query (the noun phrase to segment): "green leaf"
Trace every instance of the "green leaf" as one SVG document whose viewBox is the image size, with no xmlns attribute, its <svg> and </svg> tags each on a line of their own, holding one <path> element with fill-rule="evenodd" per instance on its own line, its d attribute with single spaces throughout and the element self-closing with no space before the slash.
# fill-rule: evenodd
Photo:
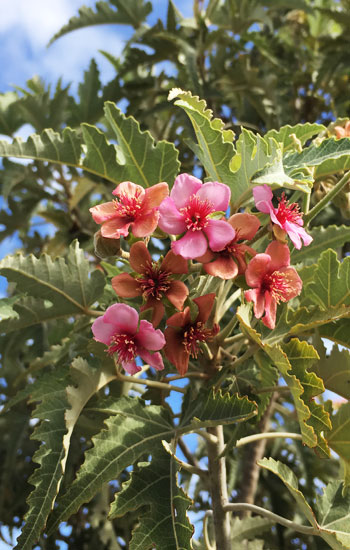
<svg viewBox="0 0 350 550">
<path fill-rule="evenodd" d="M 28 500 L 29 508 L 26 517 L 26 523 L 19 538 L 17 547 L 23 550 L 31 549 L 45 526 L 47 518 L 53 507 L 65 469 L 66 462 L 70 446 L 70 441 L 73 430 L 82 410 L 90 398 L 105 385 L 117 376 L 114 368 L 107 364 L 102 368 L 92 368 L 83 358 L 77 357 L 72 363 L 70 371 L 70 378 L 68 378 L 66 369 L 59 369 L 48 376 L 44 376 L 31 386 L 31 402 L 41 401 L 33 413 L 34 417 L 42 420 L 41 424 L 35 430 L 33 437 L 43 443 L 33 458 L 40 466 L 29 480 L 35 487 Z M 74 385 L 69 385 L 69 381 L 73 381 Z"/>
<path fill-rule="evenodd" d="M 19 97 L 17 92 L 10 91 L 0 95 L 0 134 L 12 136 L 15 131 L 24 124 L 24 120 L 22 114 L 18 108 Z"/>
<path fill-rule="evenodd" d="M 221 182 L 230 186 L 233 193 L 239 193 L 239 190 L 234 189 L 232 185 L 233 179 L 233 174 L 230 168 L 230 162 L 235 152 L 233 144 L 234 133 L 231 131 L 224 130 L 224 123 L 219 119 L 213 119 L 211 110 L 206 108 L 206 104 L 204 100 L 200 100 L 197 96 L 192 96 L 191 92 L 185 92 L 176 88 L 171 90 L 168 97 L 169 101 L 178 98 L 174 104 L 184 109 L 191 121 L 197 138 L 198 145 L 190 140 L 188 142 L 190 147 L 198 157 L 203 165 L 209 178 L 215 181 Z"/>
<path fill-rule="evenodd" d="M 178 430 L 183 433 L 201 428 L 244 421 L 249 419 L 257 414 L 257 407 L 255 402 L 250 401 L 245 397 L 240 398 L 237 394 L 231 395 L 228 392 L 224 394 L 220 391 L 216 393 L 212 390 L 207 390 L 203 389 L 194 400 L 189 391 L 183 406 L 183 413 L 179 425 Z"/>
<path fill-rule="evenodd" d="M 350 319 L 344 318 L 335 323 L 330 324 L 320 327 L 319 332 L 320 336 L 330 339 L 338 344 L 343 345 L 350 348 Z"/>
<path fill-rule="evenodd" d="M 344 306 L 350 306 L 350 257 L 346 257 L 341 263 L 338 261 L 336 252 L 330 249 L 324 251 L 321 255 L 319 261 L 315 265 L 313 273 L 313 281 L 306 285 L 303 289 L 301 299 L 305 298 L 306 300 L 318 305 L 324 310 L 333 307 L 339 307 L 343 306 L 345 310 L 350 312 L 350 308 Z"/>
<path fill-rule="evenodd" d="M 350 399 L 350 352 L 347 350 L 339 350 L 338 346 L 334 346 L 329 357 L 324 353 L 314 367 L 316 373 L 323 381 L 326 388 L 327 389 L 336 393 L 347 399 Z"/>
<path fill-rule="evenodd" d="M 100 1 L 96 2 L 95 7 L 96 11 L 89 7 L 83 6 L 78 11 L 79 15 L 71 18 L 68 23 L 61 28 L 59 32 L 55 34 L 49 43 L 49 45 L 62 36 L 72 31 L 94 25 L 103 24 L 122 24 L 131 25 L 135 28 L 138 28 L 152 10 L 152 6 L 150 2 L 145 2 L 142 0 L 111 0 L 111 2 Z M 115 6 L 117 9 L 112 8 L 111 4 Z"/>
<path fill-rule="evenodd" d="M 326 437 L 328 444 L 331 448 L 334 451 L 341 457 L 346 464 L 346 472 L 350 466 L 350 402 L 343 404 L 332 418 L 332 429 L 326 433 Z M 348 480 L 345 479 L 345 486 L 349 487 Z M 348 386 L 350 385 L 349 380 L 347 380 Z M 348 359 L 350 357 L 348 353 Z M 348 366 L 350 367 L 350 361 Z"/>
<path fill-rule="evenodd" d="M 317 166 L 317 178 L 319 178 L 334 172 L 335 171 L 329 172 L 327 166 L 329 162 L 343 162 L 348 160 L 350 152 L 350 139 L 348 138 L 336 140 L 333 138 L 324 140 L 319 146 L 312 145 L 306 148 L 300 153 L 294 153 L 285 157 L 284 160 L 284 164 L 289 174 L 294 171 L 303 167 L 312 167 Z"/>
<path fill-rule="evenodd" d="M 98 96 L 101 87 L 101 83 L 99 77 L 99 71 L 96 63 L 94 59 L 91 59 L 89 69 L 84 72 L 84 81 L 78 85 L 78 93 L 80 101 L 78 105 L 79 115 L 79 120 L 86 122 L 95 121 L 101 110 L 103 99 Z"/>
<path fill-rule="evenodd" d="M 155 144 L 154 139 L 148 131 L 141 131 L 139 124 L 133 117 L 126 117 L 112 102 L 106 102 L 105 107 L 105 112 L 106 118 L 118 141 L 118 157 L 122 158 L 123 169 L 120 181 L 131 181 L 144 187 L 149 187 L 160 182 L 165 181 L 172 184 L 179 170 L 180 164 L 178 160 L 178 152 L 172 143 L 161 141 Z"/>
<path fill-rule="evenodd" d="M 94 303 L 103 292 L 104 284 L 104 276 L 98 269 L 89 274 L 89 262 L 85 260 L 83 251 L 79 248 L 79 244 L 76 240 L 70 247 L 66 262 L 63 258 L 52 259 L 45 254 L 38 259 L 32 255 L 25 257 L 19 254 L 14 256 L 8 256 L 0 262 L 0 273 L 10 281 L 16 283 L 16 290 L 31 295 L 20 299 L 12 306 L 18 314 L 18 318 L 1 321 L 0 326 L 3 331 L 9 331 L 14 330 L 50 319 L 87 312 L 90 305 Z"/>
<path fill-rule="evenodd" d="M 306 124 L 298 124 L 293 126 L 287 125 L 283 126 L 278 130 L 272 129 L 265 134 L 264 139 L 273 138 L 278 142 L 283 144 L 283 152 L 295 149 L 298 144 L 302 145 L 310 139 L 321 132 L 326 130 L 325 126 L 318 124 L 304 123 Z"/>
<path fill-rule="evenodd" d="M 189 550 L 191 546 L 191 540 L 193 529 L 188 520 L 186 513 L 191 501 L 177 484 L 177 477 L 178 465 L 175 459 L 164 451 L 160 451 L 153 456 L 151 463 L 139 463 L 136 470 L 132 473 L 129 481 L 123 484 L 121 491 L 116 495 L 115 500 L 111 505 L 110 518 L 120 517 L 132 510 L 136 510 L 141 506 L 147 506 L 148 511 L 138 517 L 139 523 L 133 531 L 129 546 L 130 550 L 148 550 L 155 547 L 170 550 Z"/>
<path fill-rule="evenodd" d="M 12 306 L 19 300 L 19 296 L 12 296 L 12 297 L 0 299 L 0 319 L 1 321 L 7 319 L 14 318 L 18 318 L 18 313 L 14 310 Z"/>
<path fill-rule="evenodd" d="M 299 250 L 294 248 L 291 254 L 291 263 L 310 263 L 316 259 L 320 258 L 321 254 L 325 249 L 330 248 L 336 249 L 343 246 L 345 243 L 350 241 L 350 227 L 344 225 L 338 226 L 334 225 L 330 225 L 326 227 L 319 226 L 307 231 L 313 237 L 313 241 L 307 247 L 303 247 Z M 309 278 L 312 279 L 312 274 Z"/>
<path fill-rule="evenodd" d="M 346 497 L 342 497 L 341 482 L 335 481 L 327 485 L 322 496 L 317 495 L 316 499 L 317 519 L 314 512 L 307 502 L 303 494 L 298 488 L 298 481 L 294 473 L 285 465 L 271 458 L 267 459 L 265 458 L 257 462 L 260 466 L 270 471 L 279 477 L 286 486 L 296 502 L 299 508 L 317 532 L 330 546 L 334 550 L 348 550 L 350 543 L 350 492 Z"/>
<path fill-rule="evenodd" d="M 247 539 L 248 540 L 254 538 L 264 532 L 270 529 L 272 525 L 270 521 L 264 518 L 256 516 L 257 517 L 246 517 L 240 520 L 238 517 L 234 517 L 231 526 L 231 538 L 234 543 Z"/>
</svg>

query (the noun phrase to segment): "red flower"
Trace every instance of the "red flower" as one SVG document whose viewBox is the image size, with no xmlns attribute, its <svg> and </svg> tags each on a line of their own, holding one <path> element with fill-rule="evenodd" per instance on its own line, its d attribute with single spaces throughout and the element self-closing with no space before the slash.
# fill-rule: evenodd
<svg viewBox="0 0 350 550">
<path fill-rule="evenodd" d="M 89 208 L 95 223 L 102 224 L 101 233 L 103 237 L 116 239 L 122 236 L 127 237 L 131 225 L 133 235 L 137 237 L 145 237 L 151 235 L 156 228 L 158 223 L 159 215 L 158 207 L 164 198 L 168 196 L 169 192 L 167 183 L 163 182 L 146 189 L 131 182 L 123 182 L 116 187 L 112 194 L 118 197 L 119 199 Z"/>
<path fill-rule="evenodd" d="M 246 282 L 253 289 L 245 291 L 245 299 L 254 303 L 254 313 L 256 318 L 260 319 L 265 311 L 262 321 L 269 329 L 274 329 L 275 325 L 277 304 L 281 302 L 286 302 L 300 294 L 302 287 L 302 281 L 294 268 L 290 266 L 290 255 L 288 246 L 277 241 L 273 241 L 267 248 L 265 253 L 257 254 L 250 262 L 245 273 Z"/>
<path fill-rule="evenodd" d="M 169 361 L 174 364 L 180 375 L 185 375 L 188 369 L 189 356 L 197 358 L 200 347 L 200 342 L 210 341 L 216 335 L 219 330 L 218 324 L 211 329 L 206 328 L 205 325 L 210 315 L 215 299 L 215 293 L 211 293 L 192 300 L 198 305 L 198 314 L 195 320 L 191 322 L 190 308 L 186 307 L 183 312 L 176 313 L 167 320 L 167 327 L 164 333 L 166 339 L 165 354 Z"/>
<path fill-rule="evenodd" d="M 188 295 L 188 289 L 184 283 L 171 278 L 171 274 L 182 274 L 187 273 L 188 269 L 186 260 L 170 251 L 166 255 L 161 263 L 153 262 L 150 254 L 144 242 L 140 241 L 132 245 L 130 252 L 130 264 L 133 270 L 142 276 L 134 278 L 129 274 L 123 273 L 112 278 L 112 286 L 118 296 L 125 298 L 130 298 L 143 295 L 147 302 L 142 306 L 141 311 L 149 308 L 153 308 L 152 322 L 155 327 L 159 324 L 164 314 L 164 306 L 161 298 L 166 297 L 173 306 L 178 310 L 182 310 L 184 302 Z"/>
<path fill-rule="evenodd" d="M 242 240 L 251 240 L 255 235 L 260 225 L 259 219 L 255 216 L 247 213 L 240 213 L 232 216 L 227 220 L 234 230 L 234 237 L 220 252 L 214 252 L 210 250 L 204 255 L 195 260 L 202 262 L 205 271 L 210 275 L 217 276 L 223 279 L 231 279 L 244 273 L 247 267 L 246 259 L 246 255 L 255 256 L 256 251 L 247 245 L 239 242 Z"/>
</svg>

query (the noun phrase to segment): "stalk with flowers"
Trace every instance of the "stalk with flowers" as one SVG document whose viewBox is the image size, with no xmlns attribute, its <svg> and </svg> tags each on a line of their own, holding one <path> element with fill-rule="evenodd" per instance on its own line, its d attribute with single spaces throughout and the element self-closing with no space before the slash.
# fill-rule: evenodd
<svg viewBox="0 0 350 550">
<path fill-rule="evenodd" d="M 321 396 L 327 388 L 349 399 L 342 362 L 334 366 L 330 376 L 321 337 L 349 345 L 349 257 L 339 259 L 328 243 L 339 250 L 348 237 L 348 230 L 310 228 L 309 222 L 327 206 L 327 195 L 314 204 L 313 186 L 332 156 L 334 173 L 344 168 L 350 151 L 349 138 L 315 127 L 311 143 L 307 126 L 287 127 L 261 138 L 245 130 L 236 138 L 191 93 L 173 89 L 169 97 L 190 116 L 197 142 L 190 142 L 198 160 L 196 175 L 180 171 L 174 144 L 158 143 L 110 103 L 106 103 L 106 119 L 116 132 L 117 146 L 102 139 L 99 151 L 105 157 L 103 198 L 93 194 L 86 223 L 95 233 L 83 251 L 76 241 L 65 258 L 14 256 L 1 261 L 0 272 L 18 285 L 9 303 L 10 314 L 2 322 L 4 332 L 19 331 L 28 326 L 48 325 L 58 318 L 71 325 L 58 347 L 47 350 L 55 368 L 42 369 L 25 397 L 40 402 L 34 414 L 42 421 L 33 437 L 41 441 L 41 451 L 34 457 L 40 465 L 30 480 L 34 487 L 18 548 L 30 548 L 44 529 L 50 541 L 62 522 L 71 522 L 78 510 L 93 510 L 99 493 L 105 489 L 104 522 L 112 527 L 111 547 L 135 550 L 230 549 L 242 544 L 248 549 L 270 547 L 279 539 L 274 525 L 282 526 L 306 545 L 316 538 L 335 550 L 349 548 L 349 436 L 346 432 L 348 403 L 334 411 Z M 324 502 L 333 507 L 334 520 L 328 520 L 322 503 L 311 504 L 298 487 L 289 466 L 281 461 L 287 450 L 332 464 L 331 449 L 340 456 L 344 477 L 324 488 Z M 277 476 L 284 484 L 284 491 L 296 500 L 299 512 L 293 519 L 277 512 L 264 492 L 264 482 Z M 98 174 L 93 140 L 87 140 L 74 169 Z M 14 144 L 0 147 L 3 156 L 30 156 L 30 144 Z M 329 197 L 332 201 L 349 183 L 348 173 L 339 178 Z M 84 446 L 79 466 L 70 462 L 72 443 Z M 84 127 L 85 134 L 97 138 L 101 130 Z M 8 411 L 17 404 L 24 392 L 5 405 Z M 79 150 L 80 137 L 71 130 L 70 138 Z M 60 160 L 64 164 L 68 150 L 62 150 Z M 194 535 L 190 519 L 200 526 Z M 120 163 L 121 151 L 128 162 Z"/>
</svg>

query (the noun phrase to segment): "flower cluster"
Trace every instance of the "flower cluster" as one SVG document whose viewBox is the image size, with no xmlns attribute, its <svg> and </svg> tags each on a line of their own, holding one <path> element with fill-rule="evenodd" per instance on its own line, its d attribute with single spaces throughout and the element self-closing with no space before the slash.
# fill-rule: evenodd
<svg viewBox="0 0 350 550">
<path fill-rule="evenodd" d="M 312 237 L 305 231 L 299 205 L 288 201 L 284 192 L 274 207 L 272 189 L 266 184 L 252 189 L 256 210 L 269 216 L 274 238 L 262 254 L 253 247 L 254 241 L 259 239 L 260 215 L 249 212 L 238 212 L 226 218 L 230 205 L 231 192 L 227 185 L 217 182 L 204 182 L 188 174 L 181 174 L 176 179 L 169 194 L 168 184 L 163 182 L 146 189 L 131 182 L 122 182 L 113 192 L 116 200 L 95 206 L 90 211 L 96 223 L 101 224 L 101 235 L 108 239 L 133 236 L 133 240 L 151 236 L 157 227 L 171 238 L 171 248 L 164 257 L 154 262 L 146 244 L 148 240 L 138 240 L 130 246 L 129 262 L 130 272 L 124 272 L 112 278 L 112 287 L 119 298 L 143 300 L 139 307 L 141 319 L 136 309 L 124 303 L 117 303 L 109 307 L 106 312 L 93 323 L 92 329 L 95 339 L 106 345 L 108 354 L 113 355 L 128 373 L 133 374 L 141 369 L 137 356 L 157 370 L 164 368 L 161 350 L 182 376 L 186 374 L 191 356 L 196 359 L 203 350 L 203 343 L 214 341 L 220 327 L 213 321 L 215 309 L 215 292 L 189 299 L 190 290 L 185 283 L 189 273 L 202 270 L 209 275 L 225 280 L 237 278 L 237 286 L 245 286 L 244 298 L 253 304 L 254 316 L 271 329 L 275 328 L 277 305 L 281 302 L 287 302 L 301 293 L 302 282 L 295 269 L 290 266 L 290 252 L 286 241 L 287 235 L 297 249 L 310 244 Z M 164 332 L 156 327 L 165 322 Z"/>
</svg>

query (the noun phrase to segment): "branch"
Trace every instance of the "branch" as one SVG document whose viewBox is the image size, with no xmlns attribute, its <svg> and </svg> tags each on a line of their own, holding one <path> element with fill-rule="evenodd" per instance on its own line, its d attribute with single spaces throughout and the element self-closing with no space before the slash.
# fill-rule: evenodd
<svg viewBox="0 0 350 550">
<path fill-rule="evenodd" d="M 149 387 L 159 388 L 160 389 L 170 391 L 176 391 L 185 394 L 187 389 L 175 386 L 157 381 L 152 381 L 154 380 L 136 378 L 135 376 L 130 376 L 124 375 L 118 372 L 117 375 L 117 380 L 118 380 L 130 383 L 137 384 L 145 385 Z"/>
<path fill-rule="evenodd" d="M 278 523 L 286 527 L 294 530 L 300 533 L 309 535 L 318 536 L 319 535 L 319 531 L 313 527 L 300 525 L 290 520 L 284 518 L 270 511 L 260 507 L 253 504 L 241 503 L 229 503 L 223 506 L 226 512 L 247 511 L 253 512 L 257 514 L 267 518 L 274 522 Z"/>
<path fill-rule="evenodd" d="M 235 447 L 238 447 L 257 441 L 264 439 L 287 438 L 293 439 L 302 440 L 302 435 L 297 433 L 281 432 L 266 432 L 262 433 L 259 433 L 244 437 L 238 440 Z"/>
</svg>

